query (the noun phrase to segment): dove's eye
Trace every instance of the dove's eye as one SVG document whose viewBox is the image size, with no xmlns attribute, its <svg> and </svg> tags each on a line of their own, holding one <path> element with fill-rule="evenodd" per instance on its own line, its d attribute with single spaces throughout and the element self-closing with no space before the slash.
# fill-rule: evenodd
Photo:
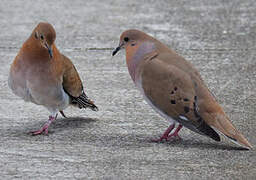
<svg viewBox="0 0 256 180">
<path fill-rule="evenodd" d="M 125 42 L 128 42 L 129 40 L 128 36 L 127 38 L 126 36 L 124 39 Z"/>
</svg>

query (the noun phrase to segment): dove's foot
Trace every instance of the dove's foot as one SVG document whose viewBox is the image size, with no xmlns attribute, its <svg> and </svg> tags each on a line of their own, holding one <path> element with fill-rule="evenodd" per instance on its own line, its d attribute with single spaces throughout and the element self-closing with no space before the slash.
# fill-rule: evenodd
<svg viewBox="0 0 256 180">
<path fill-rule="evenodd" d="M 161 142 L 165 139 L 167 142 L 170 133 L 173 129 L 175 126 L 175 124 L 171 124 L 160 138 L 157 139 L 153 139 L 150 141 L 155 142 Z"/>
<path fill-rule="evenodd" d="M 167 138 L 167 140 L 171 140 L 180 139 L 182 138 L 178 135 L 178 133 L 182 127 L 182 125 L 179 125 L 176 129 L 174 133 L 170 134 Z"/>
<path fill-rule="evenodd" d="M 174 129 L 175 125 L 176 124 L 171 124 L 173 125 L 170 125 L 166 131 L 164 133 L 159 139 L 154 139 L 150 141 L 155 142 L 162 142 L 163 140 L 167 141 L 176 139 L 178 139 L 176 138 L 181 139 L 179 135 L 178 134 L 178 133 L 182 127 L 182 125 L 179 125 L 173 133 L 171 135 L 170 132 Z"/>
<path fill-rule="evenodd" d="M 36 131 L 32 131 L 31 133 L 33 136 L 38 135 L 40 135 L 44 133 L 46 136 L 48 133 L 48 129 L 50 125 L 57 117 L 57 114 L 54 118 L 54 116 L 49 116 L 49 120 L 46 122 L 42 128 Z"/>
</svg>

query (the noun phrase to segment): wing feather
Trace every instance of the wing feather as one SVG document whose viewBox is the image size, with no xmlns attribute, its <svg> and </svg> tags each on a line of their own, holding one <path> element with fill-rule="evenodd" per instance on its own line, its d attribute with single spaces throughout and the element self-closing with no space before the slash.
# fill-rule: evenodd
<svg viewBox="0 0 256 180">
<path fill-rule="evenodd" d="M 80 108 L 86 108 L 88 107 L 95 111 L 99 110 L 98 109 L 96 105 L 90 100 L 84 92 L 82 82 L 76 69 L 70 59 L 63 55 L 64 70 L 63 79 L 63 87 L 66 93 L 70 96 L 71 100 L 71 104 L 76 105 Z"/>
<path fill-rule="evenodd" d="M 220 137 L 205 121 L 201 116 L 198 110 L 198 99 L 197 90 L 200 79 L 197 74 L 193 74 L 184 71 L 178 67 L 160 60 L 157 56 L 143 65 L 141 77 L 142 81 L 142 86 L 145 94 L 157 108 L 181 124 L 195 132 L 206 135 L 217 141 L 220 141 Z"/>
</svg>

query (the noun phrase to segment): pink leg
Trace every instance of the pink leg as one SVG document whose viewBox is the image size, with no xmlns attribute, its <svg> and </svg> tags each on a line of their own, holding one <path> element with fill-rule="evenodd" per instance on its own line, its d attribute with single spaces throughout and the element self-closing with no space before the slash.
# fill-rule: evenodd
<svg viewBox="0 0 256 180">
<path fill-rule="evenodd" d="M 161 142 L 164 138 L 167 142 L 168 136 L 169 138 L 169 133 L 172 131 L 175 126 L 175 124 L 171 124 L 164 133 L 161 137 L 162 138 L 157 139 L 153 139 L 152 142 Z"/>
<path fill-rule="evenodd" d="M 180 123 L 179 126 L 176 128 L 175 132 L 174 132 L 168 136 L 167 140 L 171 139 L 175 137 L 177 137 L 181 139 L 178 134 L 178 133 L 181 129 L 183 127 Z"/>
<path fill-rule="evenodd" d="M 58 114 L 57 113 L 55 117 L 53 116 L 49 116 L 49 118 L 47 122 L 46 122 L 42 128 L 36 131 L 32 131 L 32 133 L 31 131 L 32 135 L 40 135 L 44 133 L 46 136 L 48 133 L 48 129 L 51 123 L 56 119 Z"/>
</svg>

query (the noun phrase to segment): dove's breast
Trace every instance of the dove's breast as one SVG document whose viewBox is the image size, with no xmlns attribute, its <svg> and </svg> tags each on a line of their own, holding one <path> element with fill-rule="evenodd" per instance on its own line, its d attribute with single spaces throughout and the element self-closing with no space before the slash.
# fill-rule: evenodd
<svg viewBox="0 0 256 180">
<path fill-rule="evenodd" d="M 25 76 L 25 73 L 21 73 L 23 72 L 12 68 L 11 68 L 8 79 L 8 85 L 11 90 L 12 90 L 14 94 L 20 97 L 26 101 L 33 101 L 33 98 L 32 98 L 28 88 L 27 88 Z"/>
</svg>

